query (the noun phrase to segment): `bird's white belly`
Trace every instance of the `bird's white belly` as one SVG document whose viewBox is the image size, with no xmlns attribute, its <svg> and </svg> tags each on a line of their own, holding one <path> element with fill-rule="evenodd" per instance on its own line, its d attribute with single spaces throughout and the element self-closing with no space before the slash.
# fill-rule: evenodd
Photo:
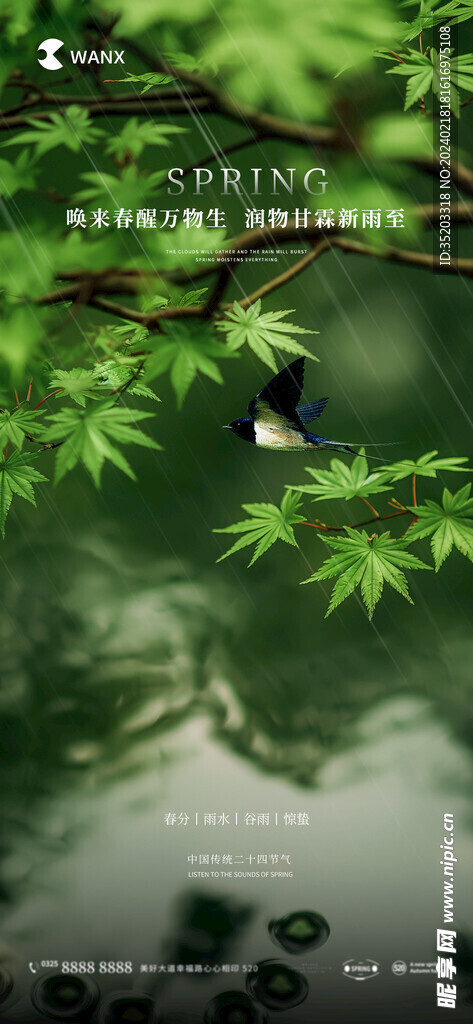
<svg viewBox="0 0 473 1024">
<path fill-rule="evenodd" d="M 278 426 L 272 427 L 260 424 L 255 422 L 255 441 L 257 446 L 269 449 L 273 449 L 290 451 L 299 450 L 304 450 L 313 446 L 304 437 L 298 430 L 285 429 Z"/>
</svg>

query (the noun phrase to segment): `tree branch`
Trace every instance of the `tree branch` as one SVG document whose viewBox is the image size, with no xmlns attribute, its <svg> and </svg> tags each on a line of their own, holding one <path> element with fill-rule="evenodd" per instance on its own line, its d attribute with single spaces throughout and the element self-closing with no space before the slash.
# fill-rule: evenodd
<svg viewBox="0 0 473 1024">
<path fill-rule="evenodd" d="M 91 118 L 114 115 L 127 116 L 134 114 L 156 113 L 177 115 L 189 113 L 189 104 L 178 93 L 171 97 L 167 93 L 149 99 L 145 102 L 136 94 L 124 94 L 116 97 L 87 97 L 63 96 L 59 97 L 49 96 L 46 105 L 61 109 L 76 103 L 86 108 Z M 11 115 L 8 111 L 4 114 L 0 114 L 0 130 L 9 130 L 14 128 L 31 127 L 31 120 L 46 121 L 51 121 L 51 115 L 46 111 L 42 110 L 25 116 L 17 112 Z M 212 113 L 210 102 L 205 96 L 196 96 L 192 98 L 193 107 L 200 113 Z M 25 103 L 19 110 L 25 110 L 40 104 Z M 12 109 L 19 111 L 17 107 Z"/>
<path fill-rule="evenodd" d="M 84 275 L 35 300 L 37 305 L 52 305 L 77 299 L 80 294 L 82 303 L 149 326 L 157 325 L 159 321 L 186 318 L 208 319 L 215 314 L 231 280 L 234 267 L 245 259 L 244 251 L 235 263 L 226 260 L 214 265 L 212 269 L 220 268 L 213 291 L 205 304 L 186 307 L 166 307 L 151 314 L 145 313 L 110 302 L 99 297 L 108 294 L 141 294 L 143 287 L 141 277 L 137 275 L 115 274 L 109 277 L 103 272 L 97 275 Z M 430 254 L 393 247 L 375 248 L 366 243 L 335 235 L 324 234 L 319 229 L 316 233 L 317 242 L 305 256 L 286 271 L 267 282 L 240 302 L 244 308 L 294 279 L 323 253 L 335 249 L 351 254 L 433 271 L 434 259 Z M 443 274 L 473 277 L 473 259 L 461 258 L 453 261 L 442 270 Z M 253 235 L 252 248 L 261 248 L 267 240 L 266 228 L 244 234 L 248 244 L 248 235 Z M 281 228 L 269 236 L 273 245 L 277 242 Z M 230 253 L 241 247 L 236 239 Z M 84 282 L 87 282 L 87 293 L 84 297 Z M 310 237 L 308 230 L 304 238 Z M 288 241 L 288 234 L 283 237 Z"/>
<path fill-rule="evenodd" d="M 251 127 L 261 140 L 265 138 L 276 138 L 300 145 L 350 152 L 359 152 L 355 141 L 348 131 L 338 128 L 310 125 L 262 113 L 249 106 L 234 102 L 205 77 L 195 73 L 176 68 L 161 59 L 155 60 L 136 43 L 119 37 L 116 41 L 121 43 L 151 70 L 170 73 L 179 79 L 182 84 L 209 98 L 212 102 L 212 109 L 208 112 L 216 112 L 229 119 Z M 473 172 L 462 164 L 453 162 L 451 166 L 451 176 L 458 189 L 473 197 Z M 399 162 L 403 162 L 425 173 L 436 176 L 440 169 L 440 157 L 434 153 L 432 158 L 408 159 L 399 158 Z"/>
<path fill-rule="evenodd" d="M 234 102 L 210 80 L 202 75 L 173 66 L 162 59 L 155 59 L 138 45 L 132 41 L 119 37 L 115 41 L 126 46 L 127 50 L 133 53 L 149 68 L 154 71 L 168 73 L 178 78 L 190 99 L 189 88 L 209 98 L 212 102 L 213 111 L 231 120 L 241 123 L 246 127 L 251 127 L 259 135 L 266 138 L 277 138 L 301 142 L 306 145 L 337 148 L 344 136 L 337 130 L 323 126 L 316 126 L 299 123 L 259 112 L 250 106 Z M 346 148 L 346 139 L 342 147 Z M 351 142 L 349 148 L 354 148 Z"/>
<path fill-rule="evenodd" d="M 138 323 L 153 329 L 158 329 L 161 322 L 165 320 L 192 319 L 204 319 L 204 306 L 168 307 L 152 313 L 145 313 L 132 308 L 125 307 L 117 303 L 106 300 L 95 295 L 90 298 L 88 305 L 118 317 Z"/>
<path fill-rule="evenodd" d="M 377 516 L 361 522 L 349 525 L 347 529 L 356 529 L 375 522 L 381 522 L 393 518 L 407 514 L 413 515 L 412 514 L 409 509 L 402 509 L 402 510 L 382 516 Z M 304 521 L 299 524 L 312 527 L 322 532 L 345 532 L 347 528 L 346 526 L 332 526 L 325 524 L 317 520 L 315 524 L 308 521 Z"/>
<path fill-rule="evenodd" d="M 252 129 L 256 140 L 277 139 L 299 145 L 349 152 L 359 152 L 360 148 L 349 132 L 342 129 L 293 121 L 261 112 L 249 106 L 236 103 L 215 86 L 213 82 L 197 74 L 178 69 L 162 60 L 154 60 L 139 47 L 127 40 L 117 39 L 154 71 L 172 73 L 181 83 L 181 89 L 164 90 L 143 101 L 136 93 L 94 97 L 45 94 L 39 94 L 38 105 L 61 107 L 76 103 L 87 108 L 91 117 L 106 115 L 124 115 L 148 112 L 173 113 L 215 113 Z M 459 190 L 473 197 L 473 172 L 457 161 L 451 164 L 451 177 Z M 434 153 L 431 158 L 404 158 L 400 156 L 398 160 L 424 173 L 436 176 L 441 168 L 439 155 Z M 28 126 L 28 120 L 16 112 L 22 109 L 21 105 L 11 109 L 16 113 L 0 115 L 0 130 Z M 50 121 L 47 110 L 30 115 L 35 119 Z M 25 100 L 24 109 L 30 109 L 33 104 L 30 96 Z M 198 166 L 212 162 L 213 156 L 209 155 Z"/>
<path fill-rule="evenodd" d="M 290 268 L 261 286 L 248 296 L 238 302 L 245 309 L 259 299 L 263 298 L 267 295 L 276 290 L 295 278 L 301 273 L 324 252 L 331 248 L 331 243 L 329 239 L 323 239 L 315 244 L 309 252 Z"/>
<path fill-rule="evenodd" d="M 305 228 L 297 228 L 294 219 L 290 219 L 286 227 L 270 228 L 268 224 L 262 228 L 250 229 L 242 232 L 234 238 L 232 244 L 225 251 L 232 260 L 233 269 L 245 259 L 245 250 L 258 250 L 294 242 L 312 242 L 325 238 L 331 238 L 339 232 L 338 224 L 330 229 L 322 230 L 313 226 Z M 452 209 L 452 223 L 467 226 L 473 224 L 473 204 L 460 204 Z M 440 209 L 436 204 L 419 205 L 417 211 L 426 226 L 433 227 L 439 223 Z M 205 277 L 220 267 L 225 261 L 217 257 L 214 262 L 198 268 L 191 274 L 194 281 Z M 186 283 L 189 279 L 189 273 L 177 270 L 165 272 L 161 275 L 176 283 Z M 460 259 L 455 262 L 459 273 L 469 275 L 472 261 Z M 418 255 L 422 261 L 422 266 L 433 270 L 433 257 L 422 253 L 413 253 L 414 256 Z M 378 255 L 383 250 L 373 249 L 371 255 Z M 450 269 L 449 274 L 458 272 Z M 398 250 L 404 253 L 409 250 Z"/>
<path fill-rule="evenodd" d="M 143 288 L 139 281 L 149 280 L 171 282 L 178 284 L 188 283 L 190 278 L 195 281 L 218 271 L 225 264 L 225 260 L 217 259 L 212 263 L 198 268 L 192 272 L 178 268 L 172 270 L 160 269 L 156 271 L 151 270 L 121 269 L 118 274 L 116 268 L 104 269 L 96 276 L 102 283 L 102 294 L 136 294 Z M 294 221 L 289 221 L 286 228 L 259 228 L 246 231 L 235 237 L 231 246 L 226 250 L 233 259 L 238 250 L 268 248 L 280 243 L 284 244 L 294 241 L 314 243 L 326 239 L 337 232 L 338 227 L 322 232 L 319 228 L 312 227 L 296 229 Z M 473 204 L 463 203 L 452 208 L 452 222 L 459 226 L 473 224 Z M 431 227 L 438 223 L 440 212 L 439 206 L 428 204 L 418 206 L 418 215 L 424 219 L 425 224 Z M 83 279 L 85 275 L 84 270 L 58 272 L 57 280 L 76 282 Z M 460 261 L 458 273 L 468 271 L 468 262 Z M 263 286 L 265 295 L 274 290 L 269 284 Z M 243 251 L 239 262 L 243 262 L 246 256 Z M 76 297 L 73 290 L 66 298 Z M 289 276 L 293 276 L 291 268 L 288 272 Z M 42 301 L 47 305 L 47 296 Z"/>
<path fill-rule="evenodd" d="M 218 150 L 214 151 L 208 156 L 184 168 L 181 177 L 185 177 L 197 169 L 205 167 L 217 160 L 230 154 L 258 143 L 262 137 L 256 134 Z"/>
<path fill-rule="evenodd" d="M 473 196 L 473 171 L 462 164 L 452 160 L 450 167 L 451 178 L 458 190 L 463 192 L 469 196 Z M 410 161 L 405 161 L 419 170 L 431 176 L 438 177 L 441 167 L 440 159 L 438 155 L 434 154 L 432 159 L 423 159 L 415 158 Z"/>
<path fill-rule="evenodd" d="M 369 245 L 353 240 L 338 237 L 331 239 L 331 247 L 339 249 L 345 252 L 357 255 L 364 255 L 381 260 L 433 271 L 434 267 L 434 258 L 430 254 L 391 247 L 379 250 L 371 248 Z M 459 258 L 442 268 L 441 274 L 458 275 L 469 277 L 473 277 L 473 258 Z"/>
</svg>

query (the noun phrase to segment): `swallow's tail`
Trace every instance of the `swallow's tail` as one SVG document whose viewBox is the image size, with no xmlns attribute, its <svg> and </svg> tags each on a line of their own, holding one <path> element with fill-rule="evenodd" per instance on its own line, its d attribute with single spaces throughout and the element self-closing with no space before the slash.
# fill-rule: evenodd
<svg viewBox="0 0 473 1024">
<path fill-rule="evenodd" d="M 332 449 L 336 451 L 345 452 L 353 455 L 372 459 L 376 461 L 384 461 L 386 460 L 370 455 L 366 455 L 365 453 L 355 451 L 350 445 L 341 442 L 331 441 L 327 439 L 319 439 L 323 443 L 323 447 Z"/>
</svg>

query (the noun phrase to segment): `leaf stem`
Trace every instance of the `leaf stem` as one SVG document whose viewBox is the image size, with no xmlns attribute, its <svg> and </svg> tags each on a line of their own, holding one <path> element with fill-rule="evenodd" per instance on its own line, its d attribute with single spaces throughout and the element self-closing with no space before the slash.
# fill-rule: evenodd
<svg viewBox="0 0 473 1024">
<path fill-rule="evenodd" d="M 427 113 L 425 101 L 425 97 L 421 95 L 420 100 L 420 108 L 421 112 L 425 115 Z M 420 54 L 423 55 L 422 32 L 419 32 L 419 46 Z"/>
<path fill-rule="evenodd" d="M 34 407 L 33 408 L 33 412 L 37 409 L 48 400 L 48 399 L 61 392 L 64 391 L 64 388 L 58 388 L 46 396 Z"/>
<path fill-rule="evenodd" d="M 380 518 L 379 514 L 375 508 L 374 507 L 367 499 L 360 495 L 356 495 L 356 497 L 363 501 L 370 509 L 374 514 L 376 518 Z"/>
<path fill-rule="evenodd" d="M 412 487 L 413 507 L 417 507 L 416 486 L 416 475 L 414 472 L 412 482 Z"/>
<path fill-rule="evenodd" d="M 395 59 L 401 63 L 405 64 L 407 62 L 402 58 L 396 53 L 392 50 L 389 50 L 389 52 Z"/>
</svg>

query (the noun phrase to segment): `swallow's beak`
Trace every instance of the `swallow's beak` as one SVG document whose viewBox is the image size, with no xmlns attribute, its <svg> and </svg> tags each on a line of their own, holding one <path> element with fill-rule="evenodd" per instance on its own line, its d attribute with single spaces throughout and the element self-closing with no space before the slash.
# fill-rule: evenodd
<svg viewBox="0 0 473 1024">
<path fill-rule="evenodd" d="M 224 425 L 223 424 L 222 429 L 231 429 L 230 425 Z"/>
</svg>

